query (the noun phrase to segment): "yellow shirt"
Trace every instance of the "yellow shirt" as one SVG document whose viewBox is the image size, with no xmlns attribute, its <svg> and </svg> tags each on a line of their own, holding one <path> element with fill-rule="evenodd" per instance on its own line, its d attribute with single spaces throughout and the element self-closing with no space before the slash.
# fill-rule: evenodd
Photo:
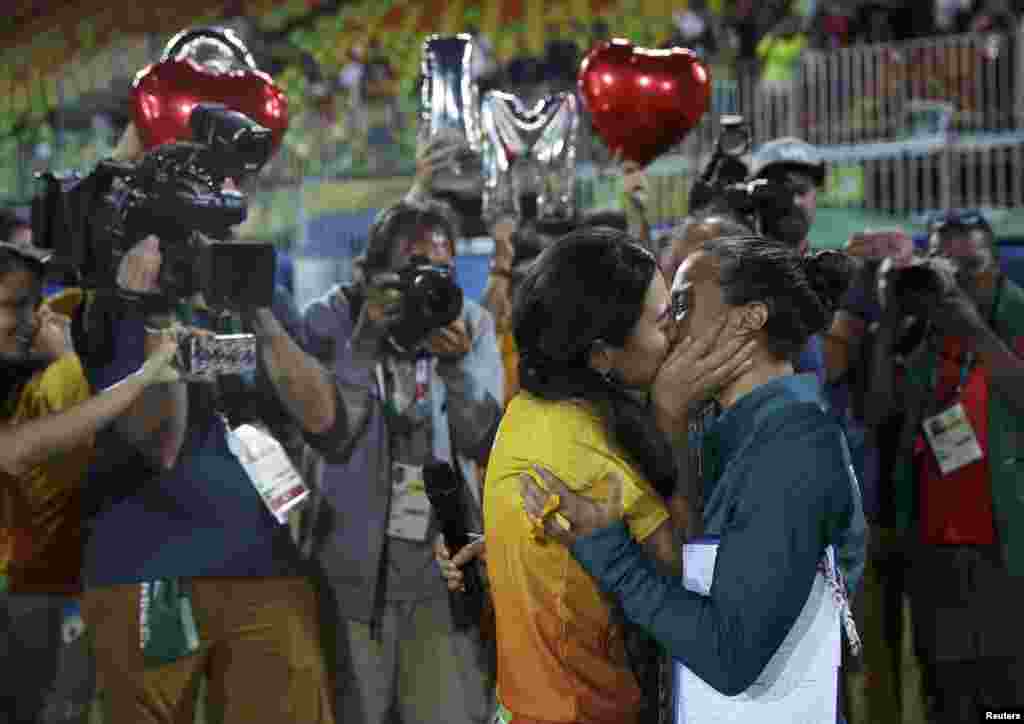
<svg viewBox="0 0 1024 724">
<path fill-rule="evenodd" d="M 770 81 L 790 81 L 794 80 L 800 55 L 807 45 L 807 37 L 801 33 L 786 37 L 779 37 L 772 35 L 765 36 L 758 44 L 756 51 L 762 62 L 762 79 Z"/>
<path fill-rule="evenodd" d="M 599 479 L 615 470 L 626 480 L 623 495 L 626 520 L 636 540 L 643 541 L 669 518 L 660 496 L 608 438 L 603 421 L 584 403 L 542 401 L 522 391 L 511 401 L 503 418 L 488 462 L 484 513 L 489 575 L 496 616 L 498 652 L 498 688 L 501 701 L 513 714 L 554 722 L 633 722 L 640 707 L 640 690 L 626 659 L 622 629 L 611 620 L 613 601 L 604 595 L 563 545 L 536 542 L 522 507 L 518 476 L 534 463 L 548 468 L 571 488 L 601 501 L 608 498 L 608 486 Z"/>
<path fill-rule="evenodd" d="M 46 299 L 46 304 L 55 312 L 70 317 L 74 314 L 80 304 L 84 301 L 85 295 L 83 290 L 76 287 L 72 287 L 59 291 Z"/>
<path fill-rule="evenodd" d="M 504 401 L 506 405 L 515 397 L 519 390 L 518 362 L 519 358 L 515 343 L 514 335 L 510 330 L 498 334 L 499 346 L 501 352 L 504 371 L 505 388 L 504 392 L 505 396 Z"/>
<path fill-rule="evenodd" d="M 40 464 L 23 476 L 16 478 L 0 473 L 0 574 L 6 577 L 10 592 L 71 593 L 78 590 L 81 564 L 81 483 L 91 456 L 91 445 L 85 445 L 69 453 Z M 87 399 L 91 393 L 78 357 L 67 355 L 30 379 L 11 399 L 0 402 L 0 424 L 25 422 L 62 411 Z"/>
</svg>

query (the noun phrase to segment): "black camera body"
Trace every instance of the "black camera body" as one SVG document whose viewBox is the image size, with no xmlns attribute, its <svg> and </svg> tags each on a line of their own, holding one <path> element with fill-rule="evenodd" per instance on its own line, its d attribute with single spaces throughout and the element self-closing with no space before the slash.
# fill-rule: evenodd
<svg viewBox="0 0 1024 724">
<path fill-rule="evenodd" d="M 116 277 L 121 258 L 150 233 L 160 238 L 162 261 L 159 279 L 160 295 L 120 295 L 155 306 L 168 306 L 201 292 L 211 307 L 239 310 L 270 305 L 273 296 L 276 255 L 272 245 L 220 241 L 247 217 L 247 199 L 241 192 L 223 188 L 225 180 L 242 178 L 261 169 L 272 152 L 272 132 L 220 104 L 198 104 L 189 116 L 194 141 L 169 144 L 152 149 L 136 163 L 101 162 L 89 176 L 44 174 L 38 177 L 43 186 L 33 203 L 33 232 L 37 245 L 53 250 L 55 266 L 64 271 L 70 282 L 88 288 L 117 290 Z"/>
<path fill-rule="evenodd" d="M 398 281 L 390 286 L 400 297 L 398 319 L 388 327 L 388 337 L 395 346 L 404 351 L 412 350 L 432 332 L 447 326 L 459 318 L 463 307 L 463 292 L 455 282 L 452 270 L 446 265 L 432 265 L 426 257 L 413 256 L 407 265 L 397 272 Z"/>
<path fill-rule="evenodd" d="M 934 257 L 922 259 L 903 268 L 890 271 L 885 278 L 885 295 L 889 303 L 894 304 L 909 315 L 927 319 L 937 307 L 941 299 L 951 291 L 957 283 L 954 268 L 946 261 Z"/>
<path fill-rule="evenodd" d="M 795 202 L 793 189 L 781 181 L 764 179 L 748 180 L 750 169 L 740 158 L 749 151 L 751 135 L 748 123 L 740 116 L 724 116 L 720 122 L 722 129 L 710 160 L 691 188 L 689 202 L 691 213 L 696 213 L 713 208 L 722 209 L 742 222 L 752 230 L 788 245 L 796 246 L 805 239 L 809 230 L 809 220 L 806 214 Z"/>
</svg>

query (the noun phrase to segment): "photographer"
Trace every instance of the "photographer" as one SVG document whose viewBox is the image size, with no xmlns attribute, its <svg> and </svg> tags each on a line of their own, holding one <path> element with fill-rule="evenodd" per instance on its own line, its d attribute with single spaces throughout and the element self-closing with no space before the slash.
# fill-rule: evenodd
<svg viewBox="0 0 1024 724">
<path fill-rule="evenodd" d="M 339 720 L 384 724 L 397 712 L 403 721 L 440 724 L 483 722 L 493 713 L 491 663 L 485 658 L 477 627 L 457 629 L 445 584 L 434 563 L 432 544 L 438 536 L 440 514 L 422 491 L 426 465 L 448 463 L 465 484 L 464 505 L 472 511 L 462 523 L 471 531 L 483 530 L 479 516 L 481 485 L 476 466 L 485 464 L 502 409 L 502 370 L 492 316 L 473 301 L 463 299 L 451 276 L 457 232 L 446 207 L 437 202 L 410 198 L 382 211 L 372 226 L 361 279 L 355 285 L 336 287 L 306 309 L 305 319 L 312 347 L 320 359 L 333 367 L 339 379 L 362 390 L 371 398 L 370 423 L 343 463 L 324 465 L 320 485 L 323 501 L 318 519 L 311 524 L 313 552 L 321 565 L 336 603 L 338 660 L 351 657 L 352 682 L 336 692 Z"/>
<path fill-rule="evenodd" d="M 91 681 L 60 681 L 61 615 L 80 589 L 81 544 L 80 523 L 80 485 L 89 459 L 93 435 L 121 413 L 150 385 L 175 379 L 169 364 L 176 347 L 168 341 L 137 373 L 93 397 L 67 338 L 67 321 L 41 303 L 46 253 L 27 244 L 0 243 L 0 392 L 0 592 L 0 647 L 8 664 L 18 666 L 19 677 L 8 677 L 0 695 L 0 710 L 11 714 L 13 721 L 40 722 L 49 697 L 57 686 L 92 687 Z M 60 704 L 88 707 L 91 690 Z"/>
<path fill-rule="evenodd" d="M 882 312 L 878 291 L 878 275 L 881 268 L 902 269 L 913 262 L 913 240 L 899 229 L 855 233 L 846 244 L 846 253 L 857 262 L 857 272 L 823 344 L 829 380 L 827 392 L 834 413 L 843 421 L 863 494 L 865 516 L 869 525 L 868 555 L 855 613 L 865 644 L 862 662 L 847 669 L 850 720 L 854 724 L 894 724 L 901 721 L 907 685 L 919 671 L 917 657 L 904 655 L 906 577 L 908 562 L 901 535 L 893 527 L 892 476 L 904 411 L 895 407 L 876 419 L 868 416 L 866 400 L 871 382 L 871 362 Z"/>
<path fill-rule="evenodd" d="M 916 649 L 922 660 L 925 689 L 932 699 L 934 722 L 962 722 L 974 718 L 977 712 L 1021 705 L 1024 688 L 1024 641 L 1016 614 L 1024 594 L 1024 509 L 1019 495 L 1024 429 L 1024 292 L 1001 273 L 992 229 L 979 214 L 951 214 L 934 225 L 929 242 L 929 259 L 880 276 L 883 309 L 872 361 L 868 417 L 877 420 L 901 408 L 905 414 L 893 482 L 895 528 L 907 537 L 909 561 L 908 584 L 913 610 Z"/>
<path fill-rule="evenodd" d="M 243 325 L 256 334 L 258 363 L 254 375 L 226 376 L 203 382 L 179 382 L 148 390 L 99 440 L 86 485 L 87 540 L 84 549 L 83 617 L 95 636 L 97 670 L 104 683 L 109 721 L 192 721 L 196 675 L 207 673 L 209 704 L 225 724 L 267 720 L 297 722 L 333 722 L 318 638 L 316 597 L 282 514 L 271 514 L 263 498 L 262 464 L 281 469 L 283 452 L 264 435 L 261 448 L 251 448 L 241 426 L 265 423 L 280 440 L 289 426 L 325 455 L 337 455 L 364 422 L 365 395 L 336 384 L 320 364 L 301 349 L 301 325 L 285 296 L 277 294 L 271 307 L 244 312 Z M 223 325 L 224 317 L 215 317 L 200 294 L 182 300 L 166 314 L 152 314 L 130 299 L 159 293 L 164 254 L 172 247 L 152 234 L 128 250 L 117 269 L 118 293 L 92 292 L 75 320 L 76 342 L 92 387 L 101 389 L 143 363 L 155 347 L 153 330 L 186 324 L 199 335 Z M 131 125 L 117 151 L 117 161 L 134 161 L 143 150 Z"/>
</svg>

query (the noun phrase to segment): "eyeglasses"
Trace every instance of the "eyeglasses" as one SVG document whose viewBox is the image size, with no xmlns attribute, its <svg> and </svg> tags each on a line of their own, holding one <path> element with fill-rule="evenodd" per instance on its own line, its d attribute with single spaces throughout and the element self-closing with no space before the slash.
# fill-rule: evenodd
<svg viewBox="0 0 1024 724">
<path fill-rule="evenodd" d="M 671 316 L 674 321 L 680 321 L 688 310 L 689 306 L 688 290 L 683 289 L 672 291 L 671 302 Z"/>
</svg>

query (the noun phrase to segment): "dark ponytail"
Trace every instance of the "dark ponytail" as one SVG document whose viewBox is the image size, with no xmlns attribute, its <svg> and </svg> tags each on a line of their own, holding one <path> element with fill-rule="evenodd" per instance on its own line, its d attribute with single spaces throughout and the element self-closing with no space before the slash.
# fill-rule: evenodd
<svg viewBox="0 0 1024 724">
<path fill-rule="evenodd" d="M 827 329 L 849 284 L 853 267 L 845 253 L 825 250 L 806 258 L 785 244 L 759 236 L 729 236 L 707 242 L 704 249 L 718 259 L 719 281 L 725 302 L 733 307 L 760 301 L 768 307 L 769 313 L 764 329 L 768 349 L 779 359 L 795 359 L 812 335 Z"/>
<path fill-rule="evenodd" d="M 836 251 L 822 251 L 805 257 L 803 261 L 804 271 L 808 284 L 818 299 L 821 309 L 821 316 L 819 320 L 808 319 L 809 326 L 817 333 L 829 327 L 840 302 L 849 287 L 853 272 L 853 264 L 847 255 Z"/>
</svg>

